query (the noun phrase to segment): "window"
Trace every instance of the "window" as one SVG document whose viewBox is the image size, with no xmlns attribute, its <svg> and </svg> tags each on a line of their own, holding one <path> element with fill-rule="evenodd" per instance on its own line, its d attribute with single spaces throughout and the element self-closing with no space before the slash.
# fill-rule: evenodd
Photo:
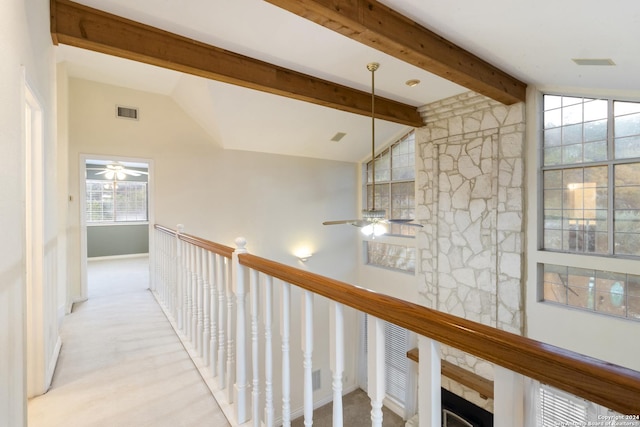
<svg viewBox="0 0 640 427">
<path fill-rule="evenodd" d="M 86 180 L 86 217 L 88 223 L 148 221 L 147 196 L 147 182 L 128 181 Z"/>
<path fill-rule="evenodd" d="M 609 409 L 547 385 L 535 382 L 531 385 L 537 393 L 536 425 L 543 426 L 585 426 L 590 425 L 597 426 L 615 425 L 640 426 L 638 415 L 625 416 Z"/>
<path fill-rule="evenodd" d="M 544 199 L 543 206 L 543 249 L 559 251 L 640 257 L 640 103 L 597 99 L 544 95 L 543 178 Z"/>
<path fill-rule="evenodd" d="M 375 157 L 375 206 L 373 206 L 373 176 L 372 172 L 373 166 L 373 161 L 369 161 L 366 166 L 366 203 L 367 209 L 385 209 L 388 218 L 399 219 L 414 219 L 415 203 L 415 146 L 414 131 L 405 136 Z M 415 236 L 416 228 L 399 224 L 391 224 L 387 234 L 407 236 Z"/>
<path fill-rule="evenodd" d="M 385 358 L 385 389 L 386 397 L 399 407 L 404 409 L 414 399 L 415 393 L 415 386 L 410 369 L 410 363 L 406 352 L 416 344 L 412 340 L 412 334 L 404 328 L 389 322 L 384 322 Z M 364 348 L 364 357 L 362 365 L 365 365 L 368 361 L 367 357 L 368 351 L 368 335 L 367 335 L 369 315 L 363 314 L 361 326 L 361 342 Z M 364 366 L 361 372 L 360 385 L 366 389 L 367 381 L 367 368 Z"/>
<path fill-rule="evenodd" d="M 367 264 L 386 267 L 397 270 L 414 273 L 415 271 L 415 264 L 416 248 L 413 246 L 392 244 L 375 241 L 367 241 Z"/>
<path fill-rule="evenodd" d="M 545 300 L 583 309 L 636 320 L 640 320 L 640 276 L 622 273 L 611 272 L 549 264 L 544 264 L 543 278 L 544 294 Z"/>
<path fill-rule="evenodd" d="M 571 265 L 540 264 L 540 278 L 543 300 L 592 311 L 633 319 L 640 319 L 640 277 L 622 272 L 604 271 L 590 268 L 588 259 L 583 255 L 636 259 L 640 258 L 640 103 L 605 99 L 545 95 L 543 110 L 543 137 L 541 173 L 543 194 L 542 209 L 542 240 L 539 244 L 543 250 L 572 254 Z"/>
<path fill-rule="evenodd" d="M 399 219 L 413 219 L 415 210 L 415 138 L 413 130 L 375 157 L 375 206 L 373 206 L 373 161 L 369 161 L 365 168 L 366 196 L 365 203 L 368 209 L 386 210 L 386 218 Z M 411 273 L 415 272 L 416 249 L 414 241 L 403 241 L 402 238 L 414 238 L 417 228 L 399 223 L 387 224 L 387 241 L 365 241 L 366 264 Z"/>
</svg>

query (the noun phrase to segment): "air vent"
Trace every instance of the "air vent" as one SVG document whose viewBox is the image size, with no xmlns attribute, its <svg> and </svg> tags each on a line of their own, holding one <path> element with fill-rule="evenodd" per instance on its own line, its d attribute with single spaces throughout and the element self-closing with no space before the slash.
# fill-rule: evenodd
<svg viewBox="0 0 640 427">
<path fill-rule="evenodd" d="M 611 66 L 616 65 L 612 59 L 606 58 L 599 59 L 595 58 L 575 58 L 571 60 L 578 65 L 583 66 Z"/>
<path fill-rule="evenodd" d="M 331 139 L 331 141 L 338 142 L 345 136 L 346 136 L 346 133 L 342 132 L 337 132 Z"/>
<path fill-rule="evenodd" d="M 116 111 L 118 119 L 119 118 L 123 118 L 127 119 L 138 120 L 139 116 L 138 113 L 139 113 L 137 108 L 128 107 L 120 106 L 116 106 Z"/>
<path fill-rule="evenodd" d="M 320 389 L 321 387 L 321 370 L 317 370 L 312 372 L 312 390 L 315 391 Z"/>
</svg>

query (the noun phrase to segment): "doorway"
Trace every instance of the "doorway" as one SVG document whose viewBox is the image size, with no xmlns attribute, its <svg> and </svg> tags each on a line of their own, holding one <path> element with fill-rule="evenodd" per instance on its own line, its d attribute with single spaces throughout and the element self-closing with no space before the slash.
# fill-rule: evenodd
<svg viewBox="0 0 640 427">
<path fill-rule="evenodd" d="M 25 291 L 26 313 L 27 355 L 27 396 L 32 397 L 46 392 L 48 387 L 45 369 L 44 322 L 44 291 L 43 284 L 44 252 L 44 175 L 43 128 L 42 107 L 37 97 L 27 84 L 25 84 L 24 132 L 25 160 L 25 242 L 26 282 Z"/>
<path fill-rule="evenodd" d="M 149 256 L 149 265 L 152 265 L 153 231 L 154 218 L 153 205 L 153 165 L 150 159 L 130 158 L 114 156 L 81 155 L 80 164 L 81 234 L 81 295 L 83 300 L 89 297 L 87 265 L 92 260 L 112 259 Z"/>
</svg>

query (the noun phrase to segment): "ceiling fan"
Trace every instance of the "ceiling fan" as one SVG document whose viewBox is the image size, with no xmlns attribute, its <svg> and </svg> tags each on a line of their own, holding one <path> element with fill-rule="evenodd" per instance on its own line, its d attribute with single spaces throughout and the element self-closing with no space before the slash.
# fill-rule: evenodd
<svg viewBox="0 0 640 427">
<path fill-rule="evenodd" d="M 148 172 L 138 170 L 128 169 L 122 164 L 119 162 L 112 162 L 114 163 L 107 164 L 104 169 L 99 172 L 96 172 L 95 175 L 105 175 L 106 178 L 112 180 L 110 179 L 124 180 L 128 176 L 138 177 L 142 175 L 148 175 Z"/>
<path fill-rule="evenodd" d="M 416 227 L 423 227 L 421 224 L 413 223 L 413 219 L 394 219 L 386 218 L 386 211 L 383 209 L 376 209 L 375 196 L 375 135 L 375 80 L 374 75 L 379 66 L 377 62 L 367 64 L 367 68 L 371 73 L 371 115 L 372 137 L 371 141 L 372 175 L 372 209 L 366 209 L 362 211 L 362 219 L 325 221 L 322 225 L 330 225 L 349 224 L 361 228 L 361 232 L 367 236 L 379 236 L 387 233 L 387 224 L 401 224 Z"/>
</svg>

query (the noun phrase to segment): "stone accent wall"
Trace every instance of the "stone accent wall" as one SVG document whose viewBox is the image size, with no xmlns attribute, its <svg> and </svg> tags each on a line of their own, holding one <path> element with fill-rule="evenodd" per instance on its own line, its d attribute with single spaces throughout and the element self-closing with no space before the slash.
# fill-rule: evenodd
<svg viewBox="0 0 640 427">
<path fill-rule="evenodd" d="M 524 104 L 506 106 L 473 92 L 469 92 L 425 106 L 419 109 L 427 126 L 416 131 L 417 182 L 416 217 L 424 226 L 417 237 L 419 289 L 423 305 L 517 334 L 523 334 L 523 246 L 524 214 L 523 197 L 524 175 Z M 490 379 L 494 376 L 492 366 L 486 362 L 451 348 L 443 348 L 443 358 Z M 446 380 L 443 386 L 477 404 L 486 408 L 493 405 L 464 389 Z"/>
</svg>

